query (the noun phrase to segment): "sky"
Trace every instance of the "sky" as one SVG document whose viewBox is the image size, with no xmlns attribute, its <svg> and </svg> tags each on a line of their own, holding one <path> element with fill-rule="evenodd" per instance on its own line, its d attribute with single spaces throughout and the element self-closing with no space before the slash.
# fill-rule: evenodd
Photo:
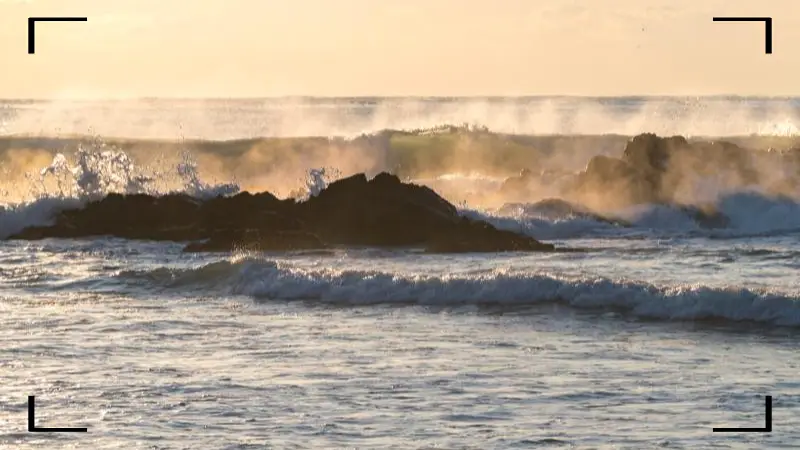
<svg viewBox="0 0 800 450">
<path fill-rule="evenodd" d="M 54 0 L 0 0 L 0 98 L 234 97 L 307 96 L 444 96 L 583 95 L 587 96 L 654 95 L 800 95 L 800 0 Z M 712 16 L 772 16 L 774 23 L 774 54 L 764 53 L 764 26 L 760 23 L 714 23 Z M 27 54 L 27 18 L 31 16 L 87 16 L 87 23 L 45 23 L 36 26 L 36 54 Z"/>
</svg>

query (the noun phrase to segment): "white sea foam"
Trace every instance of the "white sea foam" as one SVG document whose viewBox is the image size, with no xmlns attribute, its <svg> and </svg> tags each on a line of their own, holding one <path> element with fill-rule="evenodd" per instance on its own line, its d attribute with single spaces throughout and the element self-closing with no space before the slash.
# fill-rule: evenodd
<svg viewBox="0 0 800 450">
<path fill-rule="evenodd" d="M 703 228 L 687 211 L 675 206 L 642 204 L 606 216 L 618 220 L 624 225 L 595 220 L 586 216 L 565 214 L 559 217 L 544 214 L 533 208 L 526 208 L 524 204 L 518 208 L 507 208 L 500 213 L 491 211 L 462 210 L 462 214 L 474 218 L 486 220 L 498 227 L 504 229 L 523 232 L 540 239 L 566 239 L 573 238 L 641 235 L 662 236 L 698 235 L 719 238 L 736 238 L 752 236 L 765 236 L 800 232 L 800 203 L 788 198 L 768 196 L 753 191 L 732 193 L 720 196 L 715 205 L 719 212 L 729 219 L 727 226 L 715 228 Z"/>
<path fill-rule="evenodd" d="M 724 289 L 690 285 L 674 286 L 658 286 L 630 281 L 616 281 L 604 278 L 563 277 L 542 273 L 515 273 L 499 270 L 487 272 L 444 275 L 405 274 L 396 272 L 302 268 L 252 257 L 212 263 L 198 268 L 175 271 L 163 269 L 141 273 L 123 272 L 120 276 L 135 277 L 184 289 L 193 284 L 201 283 L 209 288 L 225 290 L 221 294 L 243 295 L 270 300 L 304 300 L 355 305 L 403 303 L 437 306 L 459 306 L 479 304 L 491 304 L 512 308 L 551 304 L 561 304 L 581 310 L 617 311 L 639 318 L 666 320 L 713 320 L 744 321 L 785 326 L 800 326 L 800 299 L 797 292 L 776 292 L 756 291 L 734 286 Z"/>
</svg>

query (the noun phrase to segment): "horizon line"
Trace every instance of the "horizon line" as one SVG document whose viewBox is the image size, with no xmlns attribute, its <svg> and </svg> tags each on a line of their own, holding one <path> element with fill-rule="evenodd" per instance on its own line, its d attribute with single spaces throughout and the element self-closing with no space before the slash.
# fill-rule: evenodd
<svg viewBox="0 0 800 450">
<path fill-rule="evenodd" d="M 411 99 L 424 100 L 465 100 L 469 99 L 490 100 L 531 99 L 561 98 L 566 99 L 659 99 L 682 98 L 723 99 L 793 99 L 800 98 L 800 93 L 796 94 L 768 95 L 733 94 L 645 94 L 609 95 L 546 94 L 504 95 L 355 95 L 351 96 L 341 95 L 286 95 L 264 96 L 177 96 L 85 97 L 0 97 L 0 102 L 44 102 L 75 101 L 79 102 L 90 101 L 157 101 L 161 100 L 176 101 L 204 101 L 281 100 L 403 100 Z"/>
</svg>

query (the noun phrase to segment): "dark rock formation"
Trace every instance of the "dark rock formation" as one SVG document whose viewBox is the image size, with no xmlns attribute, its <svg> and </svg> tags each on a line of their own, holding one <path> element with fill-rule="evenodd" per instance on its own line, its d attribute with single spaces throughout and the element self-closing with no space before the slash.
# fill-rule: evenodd
<svg viewBox="0 0 800 450">
<path fill-rule="evenodd" d="M 456 208 L 427 187 L 403 183 L 393 175 L 381 173 L 370 181 L 362 174 L 343 179 L 331 184 L 317 196 L 298 205 L 298 215 L 305 220 L 309 229 L 319 234 L 324 241 L 345 245 L 386 246 L 413 246 L 426 241 L 432 233 L 451 228 L 459 219 Z"/>
<path fill-rule="evenodd" d="M 403 183 L 394 175 L 382 173 L 371 180 L 360 174 L 334 182 L 316 196 L 306 201 L 282 200 L 268 193 L 251 194 L 246 192 L 234 196 L 202 201 L 183 195 L 150 196 L 146 195 L 109 195 L 80 209 L 63 211 L 52 226 L 30 227 L 10 238 L 28 240 L 52 237 L 71 238 L 105 235 L 134 239 L 193 241 L 184 251 L 230 251 L 238 248 L 275 251 L 317 249 L 340 246 L 422 247 L 431 252 L 553 251 L 553 246 L 514 232 L 499 230 L 487 223 L 461 217 L 454 206 L 427 187 Z"/>
<path fill-rule="evenodd" d="M 590 160 L 585 171 L 578 174 L 567 186 L 568 195 L 589 204 L 599 204 L 606 208 L 614 209 L 636 204 L 658 202 L 658 197 L 652 181 L 640 170 L 623 160 L 607 156 L 599 155 Z"/>
<path fill-rule="evenodd" d="M 442 230 L 431 236 L 426 245 L 426 251 L 430 253 L 456 253 L 479 252 L 496 252 L 517 251 L 524 252 L 548 250 L 554 250 L 554 246 L 547 244 L 543 244 L 529 237 L 505 230 L 498 230 L 488 223 L 462 218 L 457 225 L 446 230 Z"/>
<path fill-rule="evenodd" d="M 662 137 L 647 133 L 636 136 L 628 142 L 621 158 L 597 156 L 590 161 L 585 170 L 574 179 L 569 188 L 572 197 L 596 204 L 598 195 L 606 202 L 603 206 L 618 207 L 644 203 L 680 203 L 677 193 L 682 184 L 714 176 L 716 183 L 732 187 L 743 186 L 758 182 L 758 175 L 755 169 L 754 153 L 731 143 L 718 141 L 689 142 L 682 136 Z"/>
</svg>

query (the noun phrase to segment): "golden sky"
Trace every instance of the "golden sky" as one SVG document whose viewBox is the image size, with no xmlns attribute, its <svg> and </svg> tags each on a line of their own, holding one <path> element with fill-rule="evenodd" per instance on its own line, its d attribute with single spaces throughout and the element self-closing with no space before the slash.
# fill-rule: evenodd
<svg viewBox="0 0 800 450">
<path fill-rule="evenodd" d="M 728 94 L 751 95 L 800 95 L 800 0 L 56 0 L 0 0 L 0 98 L 127 97 L 246 97 L 296 95 L 350 96 L 365 95 L 678 95 Z M 724 15 L 772 16 L 774 21 L 774 54 L 765 56 L 763 24 L 713 23 L 711 17 Z M 88 23 L 54 23 L 37 25 L 36 55 L 27 55 L 27 16 L 88 16 Z"/>
</svg>

